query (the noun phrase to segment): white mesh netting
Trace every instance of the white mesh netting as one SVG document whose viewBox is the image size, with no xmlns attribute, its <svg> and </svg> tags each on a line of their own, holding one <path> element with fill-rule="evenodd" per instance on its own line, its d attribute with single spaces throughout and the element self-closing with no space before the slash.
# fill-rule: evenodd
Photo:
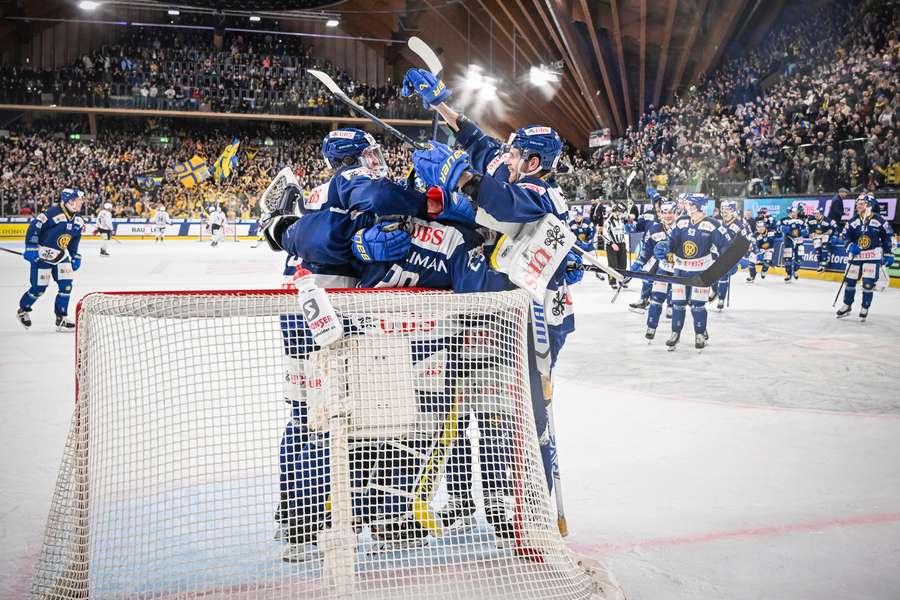
<svg viewBox="0 0 900 600">
<path fill-rule="evenodd" d="M 35 598 L 480 598 L 604 598 L 609 591 L 605 578 L 583 570 L 562 544 L 545 482 L 532 410 L 526 354 L 529 300 L 523 292 L 461 295 L 441 292 L 336 292 L 329 294 L 344 323 L 345 338 L 322 351 L 313 345 L 294 294 L 275 291 L 90 295 L 84 299 L 77 317 L 77 400 L 31 595 Z"/>
</svg>

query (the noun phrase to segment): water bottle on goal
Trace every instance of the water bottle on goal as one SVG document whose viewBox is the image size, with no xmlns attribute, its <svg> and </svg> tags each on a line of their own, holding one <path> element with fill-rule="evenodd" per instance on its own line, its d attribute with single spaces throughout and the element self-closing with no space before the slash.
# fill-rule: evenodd
<svg viewBox="0 0 900 600">
<path fill-rule="evenodd" d="M 326 292 L 316 284 L 314 275 L 308 270 L 299 265 L 292 281 L 298 292 L 299 302 L 308 326 L 311 331 L 316 344 L 320 347 L 324 347 L 342 338 L 343 334 L 342 324 Z"/>
</svg>

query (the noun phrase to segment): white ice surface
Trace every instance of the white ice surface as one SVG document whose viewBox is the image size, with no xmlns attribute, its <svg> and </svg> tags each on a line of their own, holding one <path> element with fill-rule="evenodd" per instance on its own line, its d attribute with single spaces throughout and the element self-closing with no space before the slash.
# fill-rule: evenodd
<svg viewBox="0 0 900 600">
<path fill-rule="evenodd" d="M 556 421 L 571 548 L 607 563 L 631 599 L 780 598 L 898 598 L 900 586 L 900 405 L 897 363 L 900 338 L 900 289 L 877 294 L 868 323 L 834 319 L 831 303 L 838 284 L 802 280 L 786 286 L 778 276 L 748 286 L 739 274 L 729 310 L 710 316 L 710 345 L 701 355 L 692 349 L 692 335 L 685 335 L 677 353 L 665 352 L 666 320 L 652 346 L 643 341 L 644 320 L 624 309 L 636 296 L 636 283 L 611 306 L 607 285 L 589 276 L 575 291 L 578 331 L 571 336 L 556 372 Z M 14 318 L 15 305 L 27 286 L 27 263 L 4 252 L 0 263 L 0 363 L 0 437 L 3 441 L 0 477 L 0 598 L 21 598 L 29 584 L 73 407 L 73 336 L 53 332 L 51 288 L 31 313 L 36 324 L 25 332 Z M 269 288 L 280 284 L 281 258 L 264 247 L 253 249 L 248 241 L 213 247 L 192 241 L 112 243 L 110 258 L 97 256 L 99 242 L 85 241 L 82 248 L 86 258 L 76 280 L 71 313 L 79 296 L 98 290 Z"/>
</svg>

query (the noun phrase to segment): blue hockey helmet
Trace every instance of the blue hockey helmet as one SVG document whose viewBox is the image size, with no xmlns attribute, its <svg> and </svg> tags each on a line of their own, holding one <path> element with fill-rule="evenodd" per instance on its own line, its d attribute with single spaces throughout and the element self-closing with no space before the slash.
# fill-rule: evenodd
<svg viewBox="0 0 900 600">
<path fill-rule="evenodd" d="M 370 134 L 355 128 L 341 128 L 329 132 L 323 140 L 322 147 L 323 156 L 329 167 L 335 169 L 346 163 L 346 159 L 356 159 L 361 166 L 367 167 L 374 171 L 383 172 L 387 170 L 380 146 Z"/>
<path fill-rule="evenodd" d="M 696 194 L 688 194 L 685 198 L 685 206 L 689 212 L 693 212 L 691 209 L 698 211 L 703 211 L 707 201 L 706 197 Z"/>
<path fill-rule="evenodd" d="M 76 188 L 66 188 L 61 191 L 60 196 L 60 200 L 65 203 L 67 203 L 84 197 L 84 193 Z"/>
<path fill-rule="evenodd" d="M 551 171 L 556 170 L 562 150 L 562 143 L 560 137 L 554 129 L 544 126 L 529 125 L 515 131 L 508 139 L 507 146 L 519 149 L 524 159 L 534 155 L 540 157 L 540 170 Z"/>
<path fill-rule="evenodd" d="M 720 204 L 720 210 L 730 209 L 735 212 L 738 210 L 736 201 L 730 200 L 723 200 Z"/>
<path fill-rule="evenodd" d="M 873 194 L 864 192 L 859 195 L 856 201 L 857 207 L 860 203 L 865 204 L 866 208 L 870 211 L 872 215 L 878 215 L 880 212 L 880 208 L 879 204 L 877 200 Z"/>
<path fill-rule="evenodd" d="M 660 205 L 660 209 L 659 209 L 661 213 L 670 213 L 675 214 L 677 211 L 677 203 L 671 200 L 664 200 Z"/>
</svg>

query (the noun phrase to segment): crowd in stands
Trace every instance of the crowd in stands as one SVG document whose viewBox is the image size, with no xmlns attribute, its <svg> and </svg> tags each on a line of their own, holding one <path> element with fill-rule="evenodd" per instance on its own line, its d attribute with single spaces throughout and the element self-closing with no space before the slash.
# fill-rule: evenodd
<svg viewBox="0 0 900 600">
<path fill-rule="evenodd" d="M 114 107 L 213 112 L 254 112 L 311 115 L 344 115 L 348 110 L 323 91 L 322 85 L 306 73 L 307 68 L 324 69 L 361 105 L 387 118 L 427 117 L 419 104 L 402 99 L 397 85 L 371 86 L 354 80 L 331 63 L 314 55 L 311 47 L 302 43 L 301 38 L 259 33 L 226 34 L 220 48 L 213 47 L 213 32 L 136 27 L 130 28 L 115 45 L 104 46 L 84 55 L 74 63 L 60 69 L 39 71 L 6 67 L 0 68 L 0 103 L 37 104 L 49 102 L 62 106 Z"/>
<path fill-rule="evenodd" d="M 844 187 L 856 191 L 900 186 L 900 147 L 898 140 L 900 61 L 900 14 L 891 3 L 865 0 L 858 2 L 837 2 L 832 9 L 808 16 L 799 23 L 774 27 L 759 47 L 726 62 L 695 89 L 666 106 L 650 108 L 619 142 L 590 157 L 574 156 L 575 171 L 569 178 L 570 191 L 578 188 L 589 196 L 625 197 L 627 176 L 637 169 L 642 155 L 649 174 L 658 186 L 697 186 L 714 195 L 732 195 L 724 189 L 724 182 L 748 182 L 746 186 L 730 187 L 732 193 L 747 187 L 750 193 L 816 193 Z M 637 189 L 644 186 L 643 172 L 631 184 Z"/>
<path fill-rule="evenodd" d="M 200 218 L 213 203 L 223 206 L 230 218 L 255 218 L 261 213 L 255 201 L 276 172 L 285 166 L 292 167 L 306 191 L 324 182 L 331 174 L 321 157 L 321 141 L 327 130 L 308 126 L 244 126 L 153 123 L 153 130 L 147 130 L 146 121 L 120 120 L 107 125 L 95 141 L 73 140 L 60 132 L 60 124 L 51 120 L 52 129 L 22 132 L 0 140 L 0 192 L 3 200 L 3 214 L 36 214 L 58 199 L 59 190 L 75 186 L 86 193 L 85 214 L 94 215 L 104 203 L 111 202 L 115 217 L 149 217 L 152 209 L 163 203 L 173 218 Z M 196 155 L 206 158 L 210 167 L 233 136 L 242 141 L 235 172 L 219 184 L 211 180 L 187 189 L 172 174 L 171 167 Z M 394 177 L 402 177 L 409 159 L 407 151 L 390 138 L 383 144 L 383 153 Z M 166 169 L 166 178 L 157 186 L 141 186 L 135 176 Z M 168 137 L 169 143 L 158 143 L 159 137 Z"/>
</svg>

